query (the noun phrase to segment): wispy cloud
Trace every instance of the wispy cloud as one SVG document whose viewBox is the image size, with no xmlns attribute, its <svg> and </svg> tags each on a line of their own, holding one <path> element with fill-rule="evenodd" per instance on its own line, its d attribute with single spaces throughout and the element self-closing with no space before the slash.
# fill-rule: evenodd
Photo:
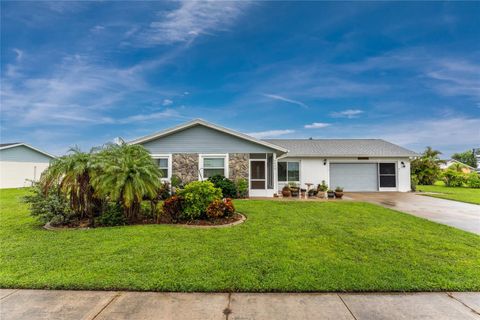
<svg viewBox="0 0 480 320">
<path fill-rule="evenodd" d="M 211 35 L 221 31 L 227 31 L 231 25 L 246 9 L 251 3 L 244 1 L 239 1 L 235 2 L 231 1 L 226 2 L 208 1 L 180 1 L 176 9 L 169 11 L 162 11 L 158 13 L 159 21 L 151 22 L 149 28 L 137 34 L 138 40 L 146 46 L 150 46 L 160 44 L 168 44 L 184 42 L 190 42 L 202 35 Z"/>
<path fill-rule="evenodd" d="M 290 99 L 289 98 L 274 94 L 263 94 L 263 96 L 276 100 L 278 100 L 293 104 L 300 106 L 304 108 L 308 108 L 308 106 L 304 103 L 300 101 L 296 100 Z"/>
<path fill-rule="evenodd" d="M 314 122 L 315 123 L 305 125 L 304 128 L 309 129 L 316 129 L 323 128 L 327 127 L 331 125 L 330 123 Z"/>
<path fill-rule="evenodd" d="M 269 130 L 265 131 L 255 132 L 248 133 L 248 135 L 261 139 L 264 138 L 272 138 L 285 135 L 290 134 L 295 132 L 295 130 L 289 129 L 284 129 L 280 130 Z"/>
<path fill-rule="evenodd" d="M 359 117 L 363 112 L 365 112 L 359 109 L 347 109 L 347 110 L 336 112 L 332 112 L 331 115 L 332 117 L 341 118 L 349 118 L 349 119 Z"/>
<path fill-rule="evenodd" d="M 182 118 L 178 112 L 174 110 L 168 109 L 164 111 L 146 114 L 140 114 L 120 119 L 119 119 L 115 122 L 122 124 L 126 124 L 134 122 L 143 122 L 155 120 L 163 120 L 175 118 Z"/>
<path fill-rule="evenodd" d="M 173 104 L 173 101 L 169 99 L 164 99 L 162 103 L 163 106 L 168 106 Z"/>
</svg>

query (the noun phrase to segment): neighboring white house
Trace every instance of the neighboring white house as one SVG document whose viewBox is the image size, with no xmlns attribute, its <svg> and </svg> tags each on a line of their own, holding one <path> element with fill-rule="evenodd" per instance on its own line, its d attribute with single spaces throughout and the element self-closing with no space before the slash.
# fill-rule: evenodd
<svg viewBox="0 0 480 320">
<path fill-rule="evenodd" d="M 24 143 L 5 143 L 0 145 L 0 188 L 14 188 L 31 186 L 31 181 L 38 181 L 42 172 L 48 167 L 51 160 L 55 158 L 54 156 L 28 145 Z"/>
<path fill-rule="evenodd" d="M 380 139 L 276 139 L 260 140 L 248 135 L 198 119 L 131 141 L 130 144 L 141 144 L 152 154 L 162 171 L 164 178 L 168 180 L 174 175 L 178 176 L 185 182 L 204 179 L 216 174 L 221 174 L 233 180 L 243 178 L 248 180 L 250 196 L 272 196 L 280 191 L 286 183 L 296 183 L 303 189 L 310 183 L 316 186 L 324 180 L 331 188 L 342 187 L 347 191 L 410 191 L 410 161 L 419 155 L 414 152 Z"/>
<path fill-rule="evenodd" d="M 466 164 L 454 159 L 447 159 L 449 160 L 444 160 L 445 162 L 441 164 L 440 163 L 440 168 L 443 169 L 443 170 L 448 168 L 454 164 L 458 164 L 462 166 L 463 168 L 462 172 L 463 171 L 465 173 L 469 173 L 475 171 L 476 169 Z"/>
</svg>

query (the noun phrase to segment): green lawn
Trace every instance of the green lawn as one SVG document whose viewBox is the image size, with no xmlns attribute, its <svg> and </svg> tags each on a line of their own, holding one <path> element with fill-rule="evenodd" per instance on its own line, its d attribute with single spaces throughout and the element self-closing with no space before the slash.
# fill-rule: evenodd
<svg viewBox="0 0 480 320">
<path fill-rule="evenodd" d="M 178 291 L 361 291 L 480 290 L 480 236 L 370 204 L 351 202 L 313 202 L 236 200 L 236 207 L 248 217 L 245 223 L 231 228 L 215 229 L 198 229 L 164 225 L 133 226 L 84 230 L 46 231 L 29 216 L 26 206 L 19 201 L 25 190 L 1 190 L 0 198 L 0 287 L 76 289 L 110 289 Z"/>
<path fill-rule="evenodd" d="M 434 185 L 421 185 L 417 187 L 417 191 L 432 192 L 439 193 L 437 194 L 424 194 L 428 196 L 446 199 L 476 204 L 480 204 L 480 189 L 478 189 L 463 187 L 456 188 L 450 187 L 446 187 L 443 182 L 438 182 Z"/>
</svg>

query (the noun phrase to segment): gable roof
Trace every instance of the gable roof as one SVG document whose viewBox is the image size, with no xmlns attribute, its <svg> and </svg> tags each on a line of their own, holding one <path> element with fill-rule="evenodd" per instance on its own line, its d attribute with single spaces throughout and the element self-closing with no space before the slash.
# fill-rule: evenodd
<svg viewBox="0 0 480 320">
<path fill-rule="evenodd" d="M 287 157 L 311 157 L 315 156 L 330 157 L 414 157 L 419 156 L 417 153 L 381 139 L 265 139 L 265 141 L 281 146 L 289 150 Z"/>
<path fill-rule="evenodd" d="M 446 160 L 442 160 L 446 162 L 445 166 L 448 167 L 450 162 L 450 164 L 457 163 L 463 166 L 472 170 L 473 170 L 477 169 L 469 165 L 455 159 L 448 159 Z"/>
<path fill-rule="evenodd" d="M 23 146 L 33 150 L 42 154 L 48 157 L 53 158 L 57 158 L 53 155 L 48 153 L 31 146 L 25 143 L 18 142 L 16 143 L 6 143 L 0 144 L 0 150 L 8 149 L 16 147 Z"/>
<path fill-rule="evenodd" d="M 277 150 L 285 153 L 289 151 L 285 148 L 276 144 L 273 144 L 269 142 L 260 140 L 248 135 L 223 127 L 217 125 L 209 122 L 202 119 L 197 119 L 190 121 L 171 128 L 154 133 L 128 142 L 130 144 L 137 144 L 146 142 L 170 135 L 183 130 L 196 126 L 203 126 L 242 139 L 276 150 Z"/>
</svg>

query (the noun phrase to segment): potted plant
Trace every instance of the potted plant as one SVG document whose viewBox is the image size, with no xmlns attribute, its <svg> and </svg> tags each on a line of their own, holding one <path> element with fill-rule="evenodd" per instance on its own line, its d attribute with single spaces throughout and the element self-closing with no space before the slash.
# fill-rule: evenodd
<svg viewBox="0 0 480 320">
<path fill-rule="evenodd" d="M 282 196 L 285 197 L 290 197 L 292 195 L 290 187 L 287 185 L 283 187 L 282 190 Z"/>
<path fill-rule="evenodd" d="M 344 193 L 343 192 L 343 188 L 339 187 L 336 187 L 335 191 L 334 194 L 335 192 L 335 197 L 340 199 L 342 198 Z"/>
<path fill-rule="evenodd" d="M 301 198 L 305 198 L 306 194 L 306 189 L 301 188 L 300 190 L 301 194 Z"/>
<path fill-rule="evenodd" d="M 315 189 L 310 189 L 308 192 L 308 197 L 315 197 L 315 196 L 317 192 Z"/>
<path fill-rule="evenodd" d="M 291 192 L 291 196 L 294 197 L 298 197 L 299 195 L 299 190 L 300 192 L 298 185 L 295 183 L 290 183 L 289 186 Z"/>
<path fill-rule="evenodd" d="M 318 185 L 317 190 L 317 197 L 321 198 L 325 198 L 326 196 L 326 191 L 328 190 L 328 186 L 325 181 L 326 180 L 322 180 L 322 183 Z"/>
<path fill-rule="evenodd" d="M 329 189 L 328 191 L 327 189 L 327 195 L 329 199 L 333 199 L 335 197 L 335 193 L 334 191 Z"/>
</svg>

